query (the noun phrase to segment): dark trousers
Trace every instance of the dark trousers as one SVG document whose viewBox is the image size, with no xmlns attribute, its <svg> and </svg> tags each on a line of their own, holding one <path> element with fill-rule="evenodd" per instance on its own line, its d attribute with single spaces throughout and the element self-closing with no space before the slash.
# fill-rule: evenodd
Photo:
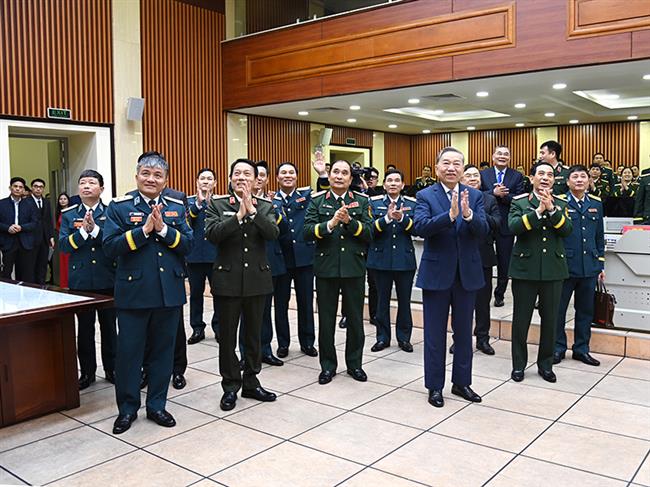
<svg viewBox="0 0 650 487">
<path fill-rule="evenodd" d="M 478 291 L 477 291 L 475 307 L 475 323 L 474 334 L 477 338 L 477 342 L 489 340 L 489 333 L 491 324 L 490 311 L 490 303 L 492 295 L 492 267 L 483 267 L 485 286 Z"/>
<path fill-rule="evenodd" d="M 225 392 L 236 392 L 242 387 L 246 390 L 251 390 L 256 388 L 260 385 L 257 376 L 261 368 L 261 331 L 266 295 L 244 297 L 216 296 L 220 315 L 219 367 L 222 378 L 222 387 Z M 243 341 L 245 346 L 243 379 L 239 366 L 239 361 L 235 351 L 237 340 L 240 315 L 245 323 Z"/>
<path fill-rule="evenodd" d="M 551 370 L 553 363 L 553 355 L 555 344 L 556 324 L 563 281 L 540 281 L 513 279 L 512 284 L 512 290 L 514 299 L 511 346 L 513 366 L 513 370 L 524 370 L 527 363 L 527 337 L 535 303 L 539 295 L 539 306 L 538 310 L 541 319 L 540 330 L 540 339 L 537 360 L 538 367 L 544 370 Z"/>
<path fill-rule="evenodd" d="M 377 289 L 377 311 L 376 315 L 377 323 L 377 341 L 382 341 L 389 344 L 391 340 L 390 307 L 391 294 L 394 282 L 396 291 L 398 303 L 398 310 L 396 320 L 396 337 L 399 342 L 410 342 L 413 324 L 410 304 L 412 288 L 415 270 L 407 271 L 373 270 L 374 279 Z"/>
<path fill-rule="evenodd" d="M 12 249 L 7 251 L 2 251 L 2 270 L 0 273 L 0 277 L 7 279 L 12 279 L 12 274 L 15 266 L 15 280 L 30 283 L 34 283 L 34 261 L 33 250 L 27 250 L 18 244 Z"/>
<path fill-rule="evenodd" d="M 297 304 L 298 320 L 298 337 L 301 348 L 313 346 L 315 341 L 313 299 L 314 282 L 313 267 L 308 266 L 287 269 L 287 273 L 278 276 L 274 289 L 275 311 L 275 324 L 278 346 L 288 348 L 290 343 L 290 328 L 288 314 L 289 303 L 291 294 L 291 284 L 293 280 Z"/>
<path fill-rule="evenodd" d="M 182 308 L 181 308 L 179 321 L 176 332 L 176 337 L 174 346 L 173 369 L 173 374 L 184 374 L 188 365 L 186 335 Z M 145 355 L 143 369 L 145 372 L 149 373 L 150 360 L 149 359 L 151 351 L 150 350 L 149 343 L 147 342 L 145 350 Z"/>
<path fill-rule="evenodd" d="M 95 340 L 95 328 L 96 314 L 99 322 L 101 338 L 101 352 L 103 368 L 105 372 L 113 372 L 115 369 L 115 357 L 117 340 L 116 323 L 116 311 L 114 307 L 101 309 L 85 311 L 77 314 L 78 323 L 77 346 L 78 355 L 81 374 L 94 377 L 97 370 Z M 113 288 L 110 289 L 85 291 L 99 294 L 113 296 Z"/>
<path fill-rule="evenodd" d="M 589 344 L 594 311 L 594 298 L 598 275 L 581 278 L 568 278 L 563 283 L 558 313 L 556 334 L 555 353 L 564 353 L 567 349 L 567 339 L 565 329 L 567 308 L 572 294 L 574 294 L 574 307 L 575 311 L 574 326 L 574 343 L 572 347 L 573 352 L 582 354 L 589 353 Z"/>
<path fill-rule="evenodd" d="M 472 317 L 476 295 L 476 291 L 466 291 L 462 286 L 457 276 L 451 288 L 437 291 L 423 290 L 424 330 L 424 345 L 425 387 L 430 390 L 443 390 L 445 381 L 447 325 L 451 306 L 453 341 L 455 347 L 453 356 L 452 383 L 461 386 L 471 385 L 472 371 Z"/>
<path fill-rule="evenodd" d="M 339 295 L 342 295 L 342 314 L 347 317 L 345 358 L 347 369 L 356 369 L 361 367 L 365 336 L 363 326 L 364 277 L 346 278 L 322 278 L 316 277 L 317 300 L 319 319 L 319 332 L 318 337 L 320 366 L 322 370 L 336 371 L 338 365 L 335 344 L 336 314 L 338 306 Z"/>
<path fill-rule="evenodd" d="M 378 301 L 378 293 L 375 275 L 377 271 L 368 268 L 367 272 L 368 294 L 368 307 L 369 315 L 371 319 L 375 319 L 378 311 L 377 309 Z"/>
<path fill-rule="evenodd" d="M 119 329 L 117 341 L 116 368 L 116 398 L 120 414 L 133 414 L 140 408 L 140 381 L 146 345 L 149 349 L 148 386 L 146 404 L 148 410 L 157 411 L 165 408 L 168 388 L 173 366 L 174 343 L 182 307 L 172 307 L 168 308 L 144 309 L 118 309 L 117 314 Z"/>
<path fill-rule="evenodd" d="M 504 235 L 498 234 L 495 239 L 497 259 L 497 285 L 494 291 L 494 298 L 503 299 L 508 285 L 508 272 L 510 259 L 514 243 L 514 235 Z"/>
<path fill-rule="evenodd" d="M 194 331 L 204 331 L 206 324 L 203 320 L 204 296 L 205 285 L 206 279 L 210 284 L 212 277 L 212 263 L 187 263 L 188 273 L 188 280 L 190 288 L 190 325 Z M 213 313 L 211 322 L 211 326 L 216 336 L 218 336 L 219 329 L 218 318 L 218 313 L 216 303 L 216 299 L 213 298 Z"/>
<path fill-rule="evenodd" d="M 45 284 L 48 265 L 49 244 L 45 242 L 41 242 L 36 244 L 33 250 L 34 266 L 34 283 L 41 285 Z"/>
<path fill-rule="evenodd" d="M 273 294 L 265 295 L 264 309 L 260 334 L 261 350 L 261 356 L 264 357 L 272 355 L 272 351 L 271 342 L 273 338 L 273 327 L 271 317 L 271 311 L 273 299 Z M 246 325 L 243 315 L 240 320 L 240 324 L 238 336 L 240 356 L 241 358 L 245 357 L 246 352 L 245 339 L 245 329 Z M 275 286 L 275 278 L 274 276 L 273 281 Z"/>
</svg>

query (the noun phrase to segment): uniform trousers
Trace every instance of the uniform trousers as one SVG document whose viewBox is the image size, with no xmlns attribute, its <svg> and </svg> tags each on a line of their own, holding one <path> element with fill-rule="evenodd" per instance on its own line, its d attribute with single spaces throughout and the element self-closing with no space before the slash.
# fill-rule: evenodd
<svg viewBox="0 0 650 487">
<path fill-rule="evenodd" d="M 574 353 L 585 354 L 589 353 L 589 344 L 591 333 L 591 325 L 593 320 L 594 310 L 594 298 L 598 275 L 580 278 L 576 277 L 570 277 L 563 282 L 557 321 L 555 352 L 561 354 L 566 352 L 567 348 L 567 338 L 565 330 L 566 318 L 566 313 L 572 293 L 574 295 L 574 307 L 575 311 L 574 326 L 574 342 L 572 349 Z"/>
<path fill-rule="evenodd" d="M 188 275 L 188 280 L 190 288 L 190 325 L 194 331 L 203 332 L 207 324 L 203 320 L 204 299 L 205 281 L 211 284 L 213 263 L 187 263 Z M 218 338 L 219 327 L 218 320 L 218 313 L 215 299 L 213 297 L 213 313 L 211 323 L 211 327 Z"/>
<path fill-rule="evenodd" d="M 390 309 L 391 294 L 394 282 L 398 303 L 398 308 L 396 320 L 396 337 L 399 342 L 410 342 L 413 324 L 410 303 L 413 282 L 415 270 L 402 271 L 384 270 L 379 270 L 373 269 L 374 278 L 377 288 L 377 341 L 382 341 L 389 345 L 391 338 Z"/>
<path fill-rule="evenodd" d="M 187 348 L 185 326 L 182 307 L 176 331 L 176 336 L 174 344 L 173 365 L 173 374 L 184 374 L 187 368 L 188 363 L 187 354 Z M 145 350 L 145 356 L 143 366 L 143 370 L 148 373 L 150 362 L 149 358 L 151 353 L 148 341 Z"/>
<path fill-rule="evenodd" d="M 492 277 L 493 267 L 483 267 L 485 286 L 477 291 L 475 307 L 475 323 L 474 334 L 477 338 L 477 342 L 481 340 L 489 340 L 489 333 L 491 324 L 490 313 L 490 303 L 492 295 Z"/>
<path fill-rule="evenodd" d="M 34 259 L 33 250 L 24 250 L 20 244 L 16 244 L 13 249 L 6 251 L 2 251 L 2 270 L 0 273 L 0 277 L 7 279 L 12 279 L 12 274 L 15 266 L 15 280 L 30 283 L 34 283 Z"/>
<path fill-rule="evenodd" d="M 116 311 L 114 307 L 100 309 L 94 309 L 77 313 L 78 324 L 77 347 L 81 375 L 87 375 L 91 378 L 95 376 L 97 367 L 95 341 L 95 322 L 97 317 L 100 327 L 102 364 L 105 372 L 115 372 L 115 357 L 117 340 L 116 323 Z M 111 288 L 99 290 L 84 290 L 84 292 L 91 292 L 96 294 L 112 296 L 115 291 Z"/>
<path fill-rule="evenodd" d="M 275 307 L 275 324 L 278 346 L 288 348 L 290 343 L 290 328 L 288 314 L 289 303 L 291 294 L 291 282 L 293 281 L 296 295 L 298 322 L 298 337 L 300 346 L 304 348 L 313 346 L 315 341 L 313 301 L 314 278 L 312 265 L 300 267 L 288 268 L 286 273 L 277 277 L 274 293 Z"/>
<path fill-rule="evenodd" d="M 368 309 L 370 318 L 374 320 L 378 312 L 377 308 L 378 302 L 378 292 L 375 275 L 377 271 L 373 269 L 367 269 L 368 296 Z"/>
<path fill-rule="evenodd" d="M 148 382 L 146 404 L 147 410 L 156 411 L 165 409 L 168 388 L 173 367 L 174 345 L 181 313 L 181 307 L 174 307 L 147 309 L 117 309 L 118 327 L 116 365 L 116 398 L 120 414 L 135 414 L 140 406 L 140 385 L 145 346 L 149 347 Z"/>
<path fill-rule="evenodd" d="M 495 298 L 503 300 L 507 287 L 509 278 L 508 275 L 510 259 L 514 243 L 514 235 L 504 235 L 500 234 L 497 234 L 495 239 L 497 259 L 497 286 L 495 287 L 494 294 Z"/>
<path fill-rule="evenodd" d="M 260 334 L 261 346 L 261 353 L 262 357 L 266 357 L 272 355 L 272 351 L 271 342 L 273 338 L 273 328 L 271 316 L 271 311 L 274 297 L 272 293 L 265 296 L 264 309 Z M 246 348 L 244 341 L 245 329 L 245 323 L 244 318 L 242 315 L 240 322 L 238 337 L 239 343 L 240 359 L 245 358 Z M 274 288 L 276 284 L 276 277 L 273 277 Z"/>
<path fill-rule="evenodd" d="M 335 345 L 336 313 L 338 305 L 339 295 L 342 295 L 342 314 L 347 317 L 345 358 L 347 369 L 351 370 L 361 368 L 364 342 L 365 338 L 363 326 L 364 276 L 348 278 L 316 278 L 317 301 L 319 318 L 319 332 L 318 337 L 320 366 L 323 371 L 336 371 L 338 365 Z"/>
<path fill-rule="evenodd" d="M 540 369 L 548 371 L 552 370 L 558 310 L 562 288 L 563 280 L 543 281 L 512 279 L 512 290 L 514 301 L 513 309 L 512 336 L 511 348 L 512 352 L 513 370 L 524 370 L 527 363 L 527 336 L 536 300 L 539 295 L 539 306 L 538 311 L 541 319 L 540 330 L 540 340 L 537 358 L 537 364 Z"/>
<path fill-rule="evenodd" d="M 219 368 L 224 392 L 238 392 L 243 386 L 243 390 L 253 390 L 260 386 L 257 375 L 261 369 L 261 329 L 264 310 L 267 295 L 258 295 L 245 297 L 231 296 L 216 296 L 220 316 Z M 243 336 L 244 352 L 244 365 L 243 378 L 239 365 L 239 360 L 235 352 L 238 334 L 237 333 L 240 317 L 245 324 Z"/>
</svg>

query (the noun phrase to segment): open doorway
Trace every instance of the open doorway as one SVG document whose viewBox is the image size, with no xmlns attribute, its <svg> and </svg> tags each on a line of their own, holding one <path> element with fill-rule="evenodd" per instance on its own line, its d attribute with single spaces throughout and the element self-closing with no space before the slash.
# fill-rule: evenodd
<svg viewBox="0 0 650 487">
<path fill-rule="evenodd" d="M 358 147 L 345 146 L 329 145 L 329 160 L 330 164 L 338 160 L 345 160 L 352 164 L 353 163 L 357 162 L 363 167 L 369 167 L 372 165 L 371 156 L 371 149 Z"/>
</svg>

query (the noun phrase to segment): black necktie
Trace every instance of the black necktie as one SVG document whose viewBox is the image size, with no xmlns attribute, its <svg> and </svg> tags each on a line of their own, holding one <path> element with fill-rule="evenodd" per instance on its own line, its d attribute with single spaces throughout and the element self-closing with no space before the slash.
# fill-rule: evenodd
<svg viewBox="0 0 650 487">
<path fill-rule="evenodd" d="M 42 202 L 40 198 L 39 200 L 38 198 L 37 203 L 39 210 L 42 209 Z"/>
<path fill-rule="evenodd" d="M 154 199 L 150 199 L 152 200 L 149 200 L 149 206 L 153 208 L 156 204 L 156 201 Z"/>
<path fill-rule="evenodd" d="M 578 200 L 577 202 L 579 210 L 582 211 L 584 203 L 582 200 Z"/>
</svg>

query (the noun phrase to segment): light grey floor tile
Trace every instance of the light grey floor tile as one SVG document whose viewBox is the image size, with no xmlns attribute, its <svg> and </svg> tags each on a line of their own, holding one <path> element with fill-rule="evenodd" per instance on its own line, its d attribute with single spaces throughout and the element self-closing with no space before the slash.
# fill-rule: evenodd
<svg viewBox="0 0 650 487">
<path fill-rule="evenodd" d="M 421 485 L 406 479 L 371 468 L 367 468 L 339 485 L 342 487 L 365 487 L 369 486 L 378 487 L 416 487 Z"/>
<path fill-rule="evenodd" d="M 0 429 L 0 452 L 4 451 L 76 428 L 84 426 L 77 421 L 59 413 L 54 413 L 49 415 L 38 418 L 28 421 L 5 427 Z"/>
<path fill-rule="evenodd" d="M 628 402 L 645 406 L 650 406 L 650 385 L 648 381 L 608 375 L 587 394 L 590 396 L 614 400 L 615 401 Z"/>
<path fill-rule="evenodd" d="M 494 389 L 487 394 L 483 396 L 483 405 L 548 419 L 555 420 L 580 399 L 580 395 L 576 394 L 530 386 L 523 383 L 516 383 L 509 381 Z"/>
<path fill-rule="evenodd" d="M 650 455 L 647 455 L 641 467 L 636 475 L 633 480 L 634 483 L 639 485 L 650 486 Z"/>
<path fill-rule="evenodd" d="M 329 384 L 323 385 L 317 383 L 302 388 L 292 392 L 291 395 L 345 409 L 353 409 L 386 393 L 394 390 L 394 387 L 384 385 L 371 382 L 359 382 L 339 374 Z"/>
<path fill-rule="evenodd" d="M 625 358 L 609 373 L 612 375 L 625 377 L 650 381 L 650 361 L 631 358 Z"/>
</svg>

